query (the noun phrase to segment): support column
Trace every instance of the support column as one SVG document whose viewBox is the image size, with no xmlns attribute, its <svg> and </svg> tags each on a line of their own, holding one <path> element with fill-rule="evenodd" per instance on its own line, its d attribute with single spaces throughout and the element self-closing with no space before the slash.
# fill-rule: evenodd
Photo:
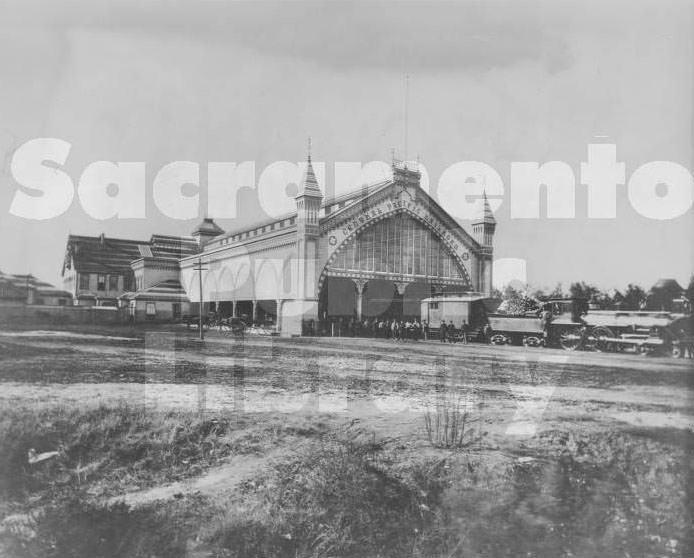
<svg viewBox="0 0 694 558">
<path fill-rule="evenodd" d="M 252 301 L 252 322 L 255 323 L 257 322 L 257 308 L 258 302 L 255 298 Z"/>
<path fill-rule="evenodd" d="M 486 261 L 486 284 L 485 286 L 486 288 L 484 292 L 487 296 L 491 296 L 491 294 L 493 287 L 493 260 L 491 258 Z"/>
<path fill-rule="evenodd" d="M 276 299 L 276 331 L 281 331 L 281 312 L 282 300 L 280 299 Z"/>
<path fill-rule="evenodd" d="M 233 300 L 231 301 L 232 307 L 231 316 L 234 317 L 238 317 L 237 314 L 237 304 L 235 300 Z"/>
<path fill-rule="evenodd" d="M 361 322 L 363 311 L 363 295 L 368 281 L 363 279 L 352 279 L 355 285 L 356 291 L 356 301 L 357 319 Z"/>
</svg>

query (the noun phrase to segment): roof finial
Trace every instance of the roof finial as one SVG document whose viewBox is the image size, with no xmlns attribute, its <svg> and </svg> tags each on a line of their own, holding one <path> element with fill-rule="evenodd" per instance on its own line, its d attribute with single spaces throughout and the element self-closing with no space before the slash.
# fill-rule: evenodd
<svg viewBox="0 0 694 558">
<path fill-rule="evenodd" d="M 311 142 L 311 137 L 309 134 L 307 144 L 307 161 L 310 162 L 311 162 L 311 151 L 312 147 Z"/>
</svg>

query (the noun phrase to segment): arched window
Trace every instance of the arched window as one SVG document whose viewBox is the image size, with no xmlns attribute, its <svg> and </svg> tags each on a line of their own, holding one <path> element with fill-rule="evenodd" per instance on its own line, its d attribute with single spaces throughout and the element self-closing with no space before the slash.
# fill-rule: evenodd
<svg viewBox="0 0 694 558">
<path fill-rule="evenodd" d="M 465 279 L 465 275 L 458 263 L 438 237 L 433 232 L 411 217 L 393 217 L 379 222 L 361 232 L 346 244 L 328 269 L 339 271 L 357 271 L 428 277 L 440 277 L 458 279 Z"/>
</svg>

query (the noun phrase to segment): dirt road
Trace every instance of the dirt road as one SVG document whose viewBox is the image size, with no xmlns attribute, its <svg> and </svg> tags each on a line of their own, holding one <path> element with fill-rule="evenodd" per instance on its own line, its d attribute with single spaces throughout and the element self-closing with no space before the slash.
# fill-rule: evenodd
<svg viewBox="0 0 694 558">
<path fill-rule="evenodd" d="M 526 437 L 567 422 L 581 428 L 623 427 L 694 429 L 694 386 L 692 361 L 637 356 L 480 345 L 445 345 L 434 342 L 398 342 L 353 338 L 286 339 L 263 337 L 229 338 L 212 333 L 201 346 L 191 331 L 171 331 L 91 333 L 26 331 L 0 333 L 0 376 L 3 382 L 0 403 L 20 402 L 89 404 L 120 401 L 157 407 L 190 408 L 212 413 L 223 408 L 243 413 L 288 413 L 325 414 L 350 420 L 358 418 L 392 435 L 402 435 L 420 426 L 422 413 L 453 393 L 464 405 L 480 409 L 499 444 L 507 437 Z"/>
</svg>

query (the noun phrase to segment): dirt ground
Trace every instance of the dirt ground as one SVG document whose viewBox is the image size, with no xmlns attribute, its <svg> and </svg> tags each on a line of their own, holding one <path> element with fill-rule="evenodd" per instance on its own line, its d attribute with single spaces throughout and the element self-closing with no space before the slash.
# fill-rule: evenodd
<svg viewBox="0 0 694 558">
<path fill-rule="evenodd" d="M 100 334 L 62 331 L 0 331 L 0 377 L 3 383 L 0 401 L 89 404 L 122 400 L 152 408 L 196 409 L 203 412 L 230 411 L 241 413 L 273 412 L 311 414 L 324 413 L 347 420 L 358 419 L 389 435 L 407 436 L 417 427 L 419 416 L 445 393 L 460 393 L 466 405 L 481 407 L 498 444 L 505 445 L 558 426 L 586 429 L 617 428 L 661 428 L 694 429 L 692 361 L 624 354 L 606 354 L 504 346 L 442 344 L 435 342 L 398 342 L 376 339 L 330 338 L 225 337 L 212 331 L 201 345 L 191 330 L 154 331 L 120 330 Z"/>
<path fill-rule="evenodd" d="M 326 338 L 228 337 L 212 331 L 202 343 L 186 328 L 143 330 L 125 328 L 64 331 L 0 331 L 0 406 L 88 408 L 123 403 L 148 410 L 185 409 L 210 417 L 222 412 L 260 422 L 271 416 L 323 425 L 356 425 L 392 441 L 405 458 L 441 452 L 432 446 L 425 418 L 444 402 L 454 401 L 473 416 L 480 440 L 474 451 L 489 464 L 543 461 L 556 450 L 559 437 L 563 448 L 594 444 L 590 452 L 600 452 L 600 440 L 624 435 L 638 447 L 658 444 L 643 456 L 645 464 L 656 452 L 673 461 L 691 458 L 694 427 L 694 373 L 691 361 L 626 354 L 606 354 L 504 346 L 446 344 L 418 341 L 398 342 L 376 339 Z M 300 448 L 300 441 L 290 438 L 250 454 L 229 456 L 224 463 L 186 479 L 164 485 L 124 489 L 109 498 L 135 506 L 190 493 L 208 495 L 236 491 L 239 486 L 279 458 Z M 671 534 L 654 544 L 653 555 L 685 555 L 688 534 L 673 527 Z M 687 471 L 679 472 L 676 497 L 685 508 L 692 503 Z M 653 494 L 659 493 L 658 466 L 652 465 L 647 481 Z"/>
</svg>

